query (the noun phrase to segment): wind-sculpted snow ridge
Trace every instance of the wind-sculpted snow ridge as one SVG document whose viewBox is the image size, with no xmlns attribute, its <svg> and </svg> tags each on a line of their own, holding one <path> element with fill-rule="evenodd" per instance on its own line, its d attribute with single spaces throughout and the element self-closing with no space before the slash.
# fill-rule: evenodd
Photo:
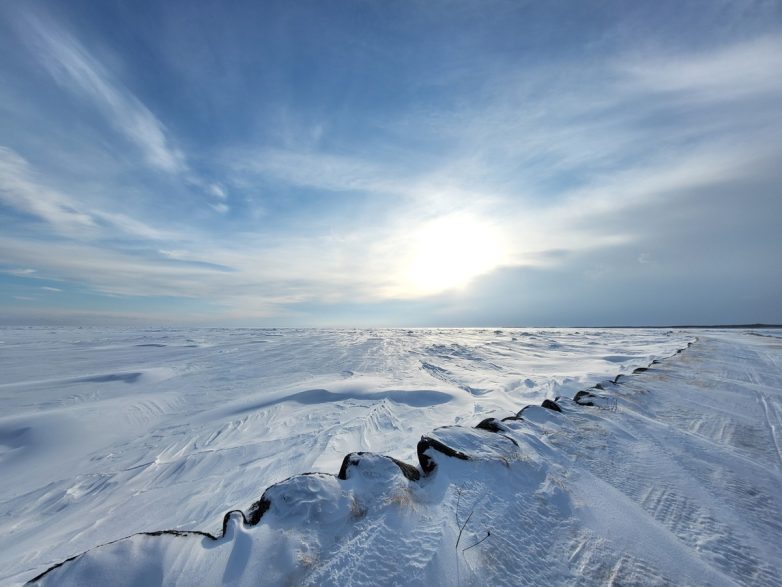
<svg viewBox="0 0 782 587">
<path fill-rule="evenodd" d="M 292 477 L 268 487 L 246 512 L 232 511 L 225 515 L 221 533 L 168 531 L 137 534 L 90 550 L 51 568 L 29 582 L 33 585 L 351 585 L 599 584 L 782 585 L 780 566 L 782 457 L 778 433 L 782 424 L 782 341 L 716 334 L 703 337 L 693 349 L 578 392 L 573 399 L 563 397 L 526 407 L 506 418 L 485 418 L 474 427 L 444 426 L 423 436 L 417 446 L 418 466 L 370 452 L 346 454 L 338 474 L 311 473 Z"/>
</svg>

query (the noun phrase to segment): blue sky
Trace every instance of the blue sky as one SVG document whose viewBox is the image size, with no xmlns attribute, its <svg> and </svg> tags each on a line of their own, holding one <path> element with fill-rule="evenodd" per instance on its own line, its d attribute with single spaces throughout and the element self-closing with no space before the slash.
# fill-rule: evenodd
<svg viewBox="0 0 782 587">
<path fill-rule="evenodd" d="M 374 326 L 551 325 L 782 322 L 782 2 L 467 2 L 434 0 L 423 2 L 6 2 L 0 5 L 0 323 Z"/>
</svg>

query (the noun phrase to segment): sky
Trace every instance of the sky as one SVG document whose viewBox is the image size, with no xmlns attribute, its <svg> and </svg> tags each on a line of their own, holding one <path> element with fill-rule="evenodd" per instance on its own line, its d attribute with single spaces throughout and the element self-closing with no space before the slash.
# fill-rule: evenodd
<svg viewBox="0 0 782 587">
<path fill-rule="evenodd" d="M 547 326 L 782 323 L 782 3 L 778 1 L 403 1 L 227 2 L 87 1 L 49 2 L 10 0 L 0 4 L 0 324 L 259 326 Z"/>
</svg>

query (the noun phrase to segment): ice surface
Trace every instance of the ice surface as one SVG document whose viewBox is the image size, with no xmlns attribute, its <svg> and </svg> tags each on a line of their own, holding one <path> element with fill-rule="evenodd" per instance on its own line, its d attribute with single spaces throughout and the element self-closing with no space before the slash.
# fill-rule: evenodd
<svg viewBox="0 0 782 587">
<path fill-rule="evenodd" d="M 268 506 L 260 523 L 252 526 L 237 513 L 228 517 L 225 535 L 215 540 L 199 534 L 139 536 L 91 551 L 48 577 L 57 585 L 92 577 L 111 584 L 144 584 L 161 578 L 238 584 L 263 575 L 266 584 L 369 582 L 411 582 L 411 568 L 421 569 L 421 580 L 508 583 L 574 580 L 581 573 L 601 577 L 727 583 L 751 572 L 756 583 L 774 584 L 780 527 L 754 520 L 760 516 L 778 520 L 779 500 L 769 489 L 779 482 L 779 387 L 779 351 L 773 338 L 709 332 L 694 349 L 612 386 L 606 380 L 672 353 L 694 337 L 689 333 L 648 330 L 589 331 L 491 330 L 338 331 L 274 330 L 131 331 L 7 329 L 2 331 L 0 403 L 2 582 L 22 582 L 64 559 L 104 543 L 141 531 L 200 529 L 220 537 L 222 514 L 237 507 L 247 511 L 268 485 Z M 435 456 L 437 471 L 420 481 L 409 480 L 391 460 L 366 455 L 358 458 L 343 481 L 335 476 L 346 453 L 372 449 L 416 464 L 416 443 L 424 433 L 477 458 L 464 460 Z M 525 404 L 572 393 L 603 381 L 616 412 L 562 401 L 563 413 L 526 409 L 521 420 L 506 420 L 505 441 L 485 430 L 436 428 L 457 423 L 472 427 L 485 418 L 513 416 Z M 454 508 L 457 501 L 481 523 L 464 529 L 460 549 L 491 527 L 491 538 L 457 557 Z M 764 424 L 735 417 L 735 402 L 748 396 L 753 408 L 765 406 Z M 728 493 L 737 482 L 752 485 L 746 509 L 739 511 Z M 740 464 L 749 481 L 733 473 L 737 453 Z M 681 568 L 666 568 L 665 556 L 681 562 Z M 313 469 L 333 475 L 294 476 Z"/>
</svg>

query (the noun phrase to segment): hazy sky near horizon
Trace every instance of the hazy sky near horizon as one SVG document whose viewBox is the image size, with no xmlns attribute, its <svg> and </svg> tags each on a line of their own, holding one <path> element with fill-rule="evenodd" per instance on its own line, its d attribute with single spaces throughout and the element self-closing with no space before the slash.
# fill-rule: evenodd
<svg viewBox="0 0 782 587">
<path fill-rule="evenodd" d="M 782 1 L 528 2 L 509 1 L 172 2 L 4 1 L 0 12 L 0 323 L 388 326 L 561 325 L 782 322 Z"/>
</svg>

